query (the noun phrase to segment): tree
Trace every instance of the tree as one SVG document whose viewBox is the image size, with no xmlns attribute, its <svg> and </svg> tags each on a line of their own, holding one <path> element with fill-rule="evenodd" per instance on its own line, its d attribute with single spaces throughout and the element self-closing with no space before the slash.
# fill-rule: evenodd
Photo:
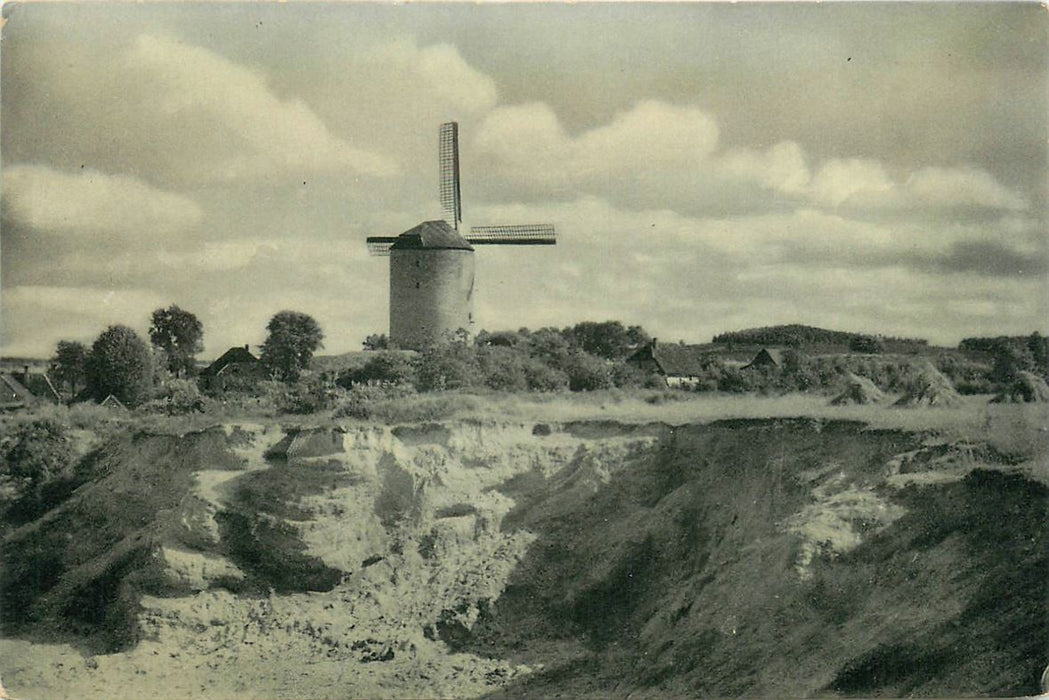
<svg viewBox="0 0 1049 700">
<path fill-rule="evenodd" d="M 638 346 L 649 341 L 649 337 L 639 325 L 626 328 L 618 321 L 607 321 L 605 322 L 582 322 L 564 331 L 564 335 L 572 344 L 590 354 L 607 359 L 622 359 Z"/>
<path fill-rule="evenodd" d="M 88 352 L 86 346 L 80 342 L 63 340 L 58 342 L 55 354 L 51 361 L 52 367 L 51 374 L 60 386 L 65 385 L 69 387 L 70 394 L 75 395 L 78 389 L 86 383 L 86 363 Z"/>
<path fill-rule="evenodd" d="M 115 324 L 102 333 L 94 342 L 86 362 L 87 385 L 92 395 L 98 400 L 104 400 L 110 393 L 127 406 L 135 406 L 149 398 L 152 391 L 152 361 L 149 348 L 133 329 Z"/>
<path fill-rule="evenodd" d="M 320 327 L 312 317 L 303 313 L 285 310 L 273 316 L 267 326 L 269 334 L 262 347 L 261 360 L 285 381 L 295 381 L 300 375 L 302 370 L 307 368 L 314 352 L 322 346 L 323 334 Z"/>
<path fill-rule="evenodd" d="M 167 358 L 167 369 L 173 374 L 180 377 L 194 368 L 194 356 L 203 350 L 203 326 L 193 313 L 183 310 L 175 304 L 165 309 L 158 309 L 153 312 L 149 334 L 152 345 L 163 350 Z"/>
</svg>

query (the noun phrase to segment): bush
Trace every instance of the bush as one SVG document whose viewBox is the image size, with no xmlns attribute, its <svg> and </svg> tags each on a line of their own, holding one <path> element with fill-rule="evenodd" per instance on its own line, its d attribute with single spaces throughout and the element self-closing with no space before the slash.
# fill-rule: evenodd
<svg viewBox="0 0 1049 700">
<path fill-rule="evenodd" d="M 387 383 L 385 384 L 359 384 L 352 387 L 335 409 L 334 417 L 339 418 L 349 417 L 361 419 L 373 418 L 374 408 L 378 402 L 400 400 L 415 395 L 415 389 L 409 384 L 399 384 Z"/>
<path fill-rule="evenodd" d="M 438 391 L 481 387 L 484 383 L 484 375 L 479 363 L 476 352 L 470 347 L 458 341 L 430 347 L 420 359 L 418 375 L 416 386 L 420 391 Z"/>
<path fill-rule="evenodd" d="M 754 388 L 753 376 L 746 371 L 736 368 L 730 367 L 723 370 L 717 381 L 717 387 L 719 391 L 733 393 L 742 393 L 750 391 Z"/>
<path fill-rule="evenodd" d="M 339 378 L 337 383 L 344 388 L 348 389 L 357 384 L 373 382 L 378 382 L 414 385 L 417 380 L 417 371 L 416 362 L 413 358 L 398 352 L 386 351 L 378 351 L 374 356 L 369 358 L 361 368 L 348 372 Z"/>
<path fill-rule="evenodd" d="M 349 416 L 389 424 L 438 421 L 450 419 L 463 412 L 476 412 L 482 408 L 482 402 L 478 397 L 452 393 L 443 394 L 394 397 L 365 402 L 356 407 L 348 402 L 338 410 L 336 415 Z M 368 392 L 373 391 L 377 387 L 364 387 Z M 350 411 L 357 411 L 356 416 Z"/>
<path fill-rule="evenodd" d="M 574 391 L 593 391 L 613 388 L 613 379 L 611 367 L 606 361 L 583 352 L 576 352 L 568 361 L 565 368 L 569 381 L 569 390 Z"/>
<path fill-rule="evenodd" d="M 563 391 L 568 389 L 569 383 L 568 375 L 559 369 L 550 366 L 536 358 L 528 357 L 523 361 L 523 369 L 528 389 L 532 391 L 545 392 Z"/>
<path fill-rule="evenodd" d="M 41 485 L 52 480 L 71 476 L 75 458 L 74 450 L 64 425 L 50 419 L 42 419 L 20 425 L 12 436 L 9 445 L 3 455 L 2 469 L 3 473 L 12 477 L 26 480 L 33 485 Z"/>
<path fill-rule="evenodd" d="M 339 399 L 339 392 L 316 376 L 308 376 L 301 379 L 287 387 L 283 394 L 279 395 L 276 401 L 277 410 L 282 413 L 304 415 L 318 413 L 335 408 Z"/>
<path fill-rule="evenodd" d="M 477 353 L 481 372 L 483 376 L 484 385 L 493 390 L 517 392 L 529 390 L 528 378 L 525 368 L 526 356 L 509 347 L 501 346 L 485 347 Z"/>
<path fill-rule="evenodd" d="M 155 399 L 144 406 L 148 410 L 173 415 L 184 415 L 196 412 L 205 412 L 208 404 L 204 396 L 202 396 L 195 382 L 183 379 L 172 379 L 162 388 Z"/>
</svg>

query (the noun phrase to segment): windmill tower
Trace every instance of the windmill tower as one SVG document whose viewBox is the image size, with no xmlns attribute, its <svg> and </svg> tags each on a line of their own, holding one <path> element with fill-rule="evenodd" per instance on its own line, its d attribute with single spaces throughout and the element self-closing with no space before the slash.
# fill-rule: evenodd
<svg viewBox="0 0 1049 700">
<path fill-rule="evenodd" d="M 549 224 L 475 226 L 465 238 L 459 231 L 462 218 L 458 138 L 458 123 L 450 122 L 441 125 L 439 133 L 439 193 L 444 219 L 426 221 L 395 237 L 379 236 L 367 237 L 370 254 L 390 257 L 390 345 L 395 348 L 422 349 L 461 329 L 471 332 L 473 323 L 474 245 L 552 245 L 556 243 L 554 227 Z"/>
</svg>

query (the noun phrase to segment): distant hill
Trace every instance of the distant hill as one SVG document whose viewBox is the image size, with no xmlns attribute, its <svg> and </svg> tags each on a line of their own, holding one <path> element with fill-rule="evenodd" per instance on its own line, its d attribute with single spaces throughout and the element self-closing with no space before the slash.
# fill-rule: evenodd
<svg viewBox="0 0 1049 700">
<path fill-rule="evenodd" d="M 789 347 L 813 352 L 844 352 L 877 353 L 881 352 L 898 353 L 918 353 L 929 347 L 927 340 L 914 338 L 899 338 L 830 330 L 798 324 L 790 324 L 733 331 L 720 334 L 713 338 L 713 343 L 723 345 L 738 344 Z"/>
</svg>

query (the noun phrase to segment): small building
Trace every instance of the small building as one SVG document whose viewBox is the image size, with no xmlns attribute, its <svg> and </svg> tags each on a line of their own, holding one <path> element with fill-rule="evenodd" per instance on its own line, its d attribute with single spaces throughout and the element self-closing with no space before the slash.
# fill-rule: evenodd
<svg viewBox="0 0 1049 700">
<path fill-rule="evenodd" d="M 112 394 L 109 394 L 104 400 L 100 402 L 100 406 L 113 410 L 117 410 L 121 411 L 126 410 L 126 406 L 118 398 Z"/>
<path fill-rule="evenodd" d="M 654 337 L 648 344 L 640 348 L 627 358 L 627 362 L 646 372 L 653 372 L 661 376 L 669 387 L 692 386 L 696 385 L 714 358 L 709 348 L 697 345 L 671 344 L 660 344 Z"/>
<path fill-rule="evenodd" d="M 767 367 L 782 367 L 783 363 L 783 350 L 775 349 L 762 348 L 749 364 L 744 365 L 742 369 L 747 369 Z"/>
<path fill-rule="evenodd" d="M 0 410 L 13 410 L 29 406 L 37 402 L 36 398 L 12 373 L 2 373 L 0 376 Z"/>
<path fill-rule="evenodd" d="M 267 378 L 267 373 L 261 361 L 252 354 L 247 344 L 230 348 L 201 372 L 200 377 L 201 388 L 207 390 L 216 390 L 220 391 L 237 385 L 252 384 Z"/>
<path fill-rule="evenodd" d="M 45 372 L 30 372 L 30 365 L 25 365 L 21 372 L 6 372 L 1 375 L 5 378 L 0 386 L 0 405 L 11 408 L 15 408 L 43 402 L 47 402 L 57 404 L 62 402 L 62 397 Z"/>
<path fill-rule="evenodd" d="M 27 373 L 22 383 L 36 398 L 55 404 L 62 403 L 63 399 L 61 394 L 54 385 L 48 375 L 43 373 Z"/>
</svg>

